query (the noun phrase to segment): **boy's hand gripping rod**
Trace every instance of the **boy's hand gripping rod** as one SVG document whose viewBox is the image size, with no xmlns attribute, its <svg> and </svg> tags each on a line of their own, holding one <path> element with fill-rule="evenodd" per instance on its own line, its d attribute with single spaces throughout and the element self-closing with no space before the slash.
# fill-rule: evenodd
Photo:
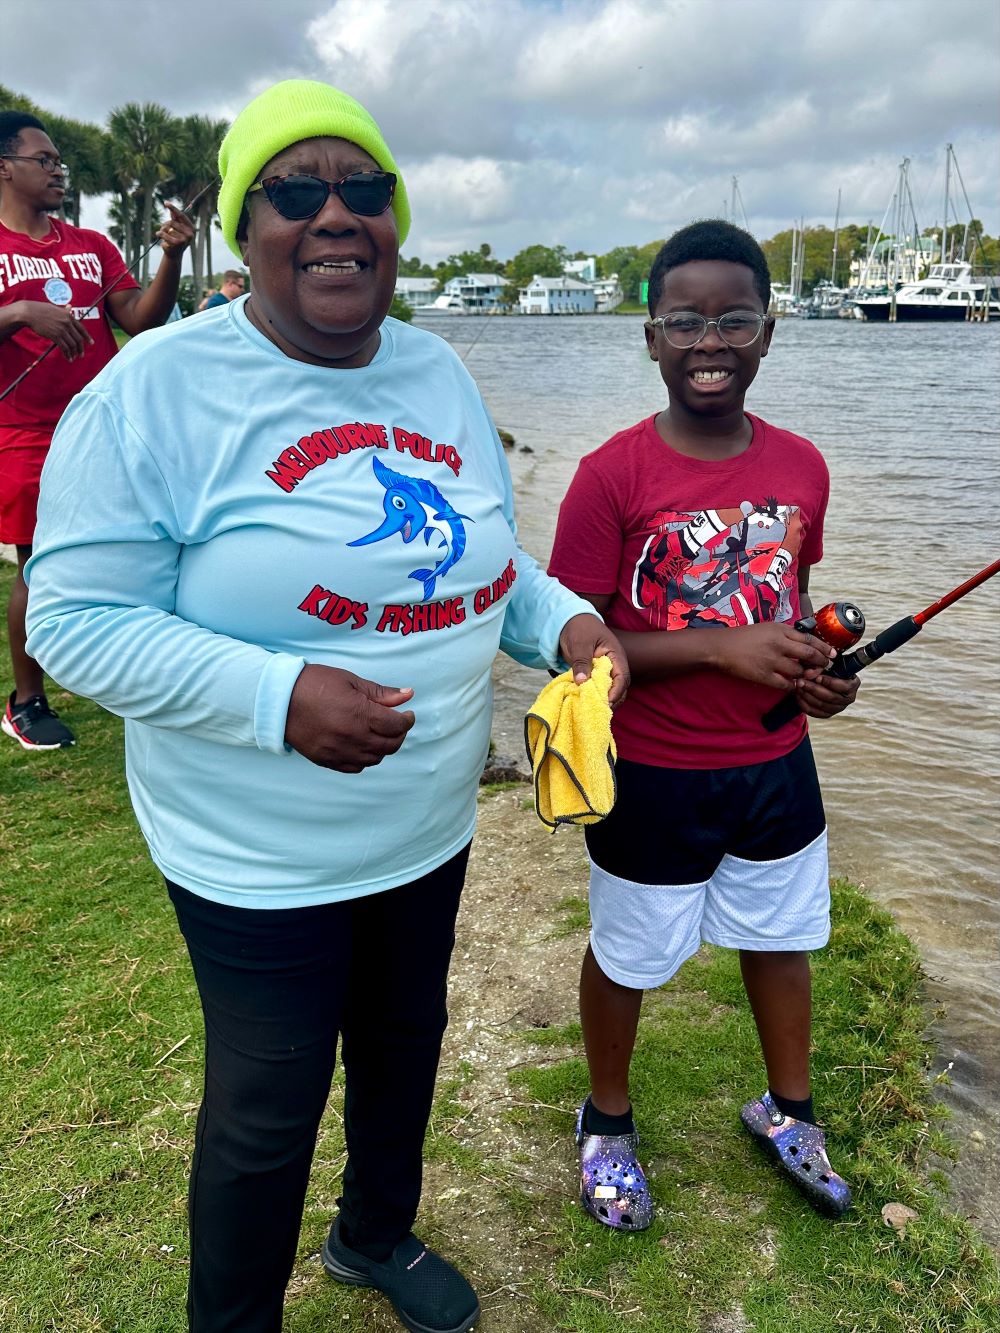
<svg viewBox="0 0 1000 1333">
<path fill-rule="evenodd" d="M 158 237 L 124 272 L 114 279 L 77 318 L 81 320 L 87 317 L 123 279 L 127 275 L 132 273 L 141 264 L 144 259 L 160 242 Z M 56 343 L 52 342 L 0 393 L 0 403 L 12 393 L 27 376 L 56 348 Z M 179 210 L 183 214 L 189 214 L 194 205 L 218 182 L 212 181 L 199 192 L 184 208 Z"/>
<path fill-rule="evenodd" d="M 914 637 L 928 620 L 932 618 L 1000 571 L 1000 558 L 921 612 L 898 621 L 880 633 L 868 644 L 849 652 L 844 651 L 858 643 L 865 630 L 865 619 L 858 607 L 846 602 L 827 604 L 812 616 L 795 621 L 795 628 L 801 632 L 811 633 L 839 651 L 827 670 L 830 674 L 846 680 L 878 659 L 894 651 Z M 800 713 L 797 697 L 792 692 L 764 715 L 762 722 L 767 731 L 775 731 Z"/>
</svg>

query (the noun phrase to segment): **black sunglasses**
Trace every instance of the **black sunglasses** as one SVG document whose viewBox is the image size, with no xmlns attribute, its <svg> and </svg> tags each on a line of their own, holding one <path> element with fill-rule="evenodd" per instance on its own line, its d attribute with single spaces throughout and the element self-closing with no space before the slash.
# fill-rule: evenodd
<svg viewBox="0 0 1000 1333">
<path fill-rule="evenodd" d="M 388 209 L 393 199 L 397 178 L 393 173 L 379 171 L 356 171 L 337 181 L 329 181 L 319 177 L 303 174 L 275 175 L 251 186 L 248 193 L 262 189 L 270 203 L 281 216 L 290 220 L 302 220 L 314 217 L 324 206 L 329 195 L 334 192 L 351 212 L 361 216 L 378 216 Z"/>
</svg>

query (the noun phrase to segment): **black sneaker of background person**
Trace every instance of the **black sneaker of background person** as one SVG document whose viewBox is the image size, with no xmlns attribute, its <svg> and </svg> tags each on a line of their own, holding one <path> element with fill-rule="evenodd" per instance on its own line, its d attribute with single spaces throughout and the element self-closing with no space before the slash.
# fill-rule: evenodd
<svg viewBox="0 0 1000 1333">
<path fill-rule="evenodd" d="M 16 690 L 9 697 L 4 715 L 0 721 L 0 728 L 27 750 L 33 751 L 65 748 L 75 744 L 75 737 L 69 728 L 59 720 L 58 716 L 50 707 L 44 694 L 33 695 L 25 702 L 15 703 Z"/>
</svg>

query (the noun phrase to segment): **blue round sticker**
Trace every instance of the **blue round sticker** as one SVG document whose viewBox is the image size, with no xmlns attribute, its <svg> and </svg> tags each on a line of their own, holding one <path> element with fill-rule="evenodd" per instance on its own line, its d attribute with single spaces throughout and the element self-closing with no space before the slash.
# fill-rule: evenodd
<svg viewBox="0 0 1000 1333">
<path fill-rule="evenodd" d="M 46 297 L 49 302 L 58 306 L 68 306 L 72 299 L 72 290 L 68 283 L 62 278 L 51 278 L 46 281 L 43 289 Z"/>
</svg>

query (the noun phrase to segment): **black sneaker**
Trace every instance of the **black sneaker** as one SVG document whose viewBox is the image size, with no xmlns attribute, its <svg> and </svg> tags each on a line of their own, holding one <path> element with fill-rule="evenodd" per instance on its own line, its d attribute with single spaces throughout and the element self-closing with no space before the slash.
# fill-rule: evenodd
<svg viewBox="0 0 1000 1333">
<path fill-rule="evenodd" d="M 50 707 L 44 694 L 33 695 L 26 702 L 14 704 L 16 691 L 9 696 L 5 712 L 0 722 L 3 732 L 15 739 L 26 750 L 52 750 L 75 745 L 75 737 L 69 728 L 59 720 L 58 716 Z"/>
<path fill-rule="evenodd" d="M 373 1287 L 387 1296 L 405 1327 L 413 1333 L 465 1333 L 473 1328 L 480 1314 L 479 1302 L 470 1284 L 456 1269 L 411 1233 L 398 1244 L 389 1258 L 383 1262 L 374 1261 L 347 1247 L 340 1237 L 340 1221 L 337 1217 L 322 1251 L 324 1269 L 335 1279 L 349 1285 Z"/>
</svg>

